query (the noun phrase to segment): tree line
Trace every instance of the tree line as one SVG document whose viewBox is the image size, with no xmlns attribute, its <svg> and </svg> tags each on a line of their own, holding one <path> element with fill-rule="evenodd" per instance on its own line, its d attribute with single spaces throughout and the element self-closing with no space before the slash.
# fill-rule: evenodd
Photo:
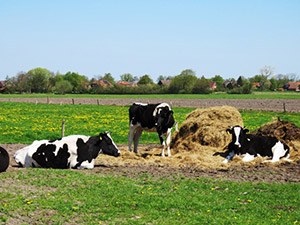
<svg viewBox="0 0 300 225">
<path fill-rule="evenodd" d="M 4 83 L 5 87 L 2 93 L 55 93 L 59 94 L 72 93 L 111 94 L 208 94 L 214 91 L 220 91 L 232 94 L 250 94 L 255 89 L 263 91 L 266 90 L 276 90 L 282 87 L 289 81 L 299 81 L 298 77 L 294 74 L 279 74 L 274 76 L 272 67 L 266 66 L 260 70 L 260 73 L 248 79 L 240 75 L 236 81 L 234 78 L 227 79 L 223 79 L 221 75 L 216 75 L 212 78 L 208 79 L 203 76 L 198 78 L 193 70 L 189 69 L 184 70 L 178 75 L 168 77 L 160 75 L 155 83 L 150 76 L 146 74 L 140 77 L 136 77 L 129 73 L 122 74 L 119 81 L 134 82 L 138 85 L 132 86 L 128 86 L 118 85 L 110 72 L 96 78 L 88 79 L 86 75 L 81 75 L 75 72 L 67 72 L 66 74 L 54 73 L 44 68 L 35 68 L 26 72 L 21 72 L 11 78 L 7 77 Z M 107 86 L 99 85 L 94 81 L 106 80 Z M 169 85 L 164 85 L 158 81 L 169 80 Z"/>
</svg>

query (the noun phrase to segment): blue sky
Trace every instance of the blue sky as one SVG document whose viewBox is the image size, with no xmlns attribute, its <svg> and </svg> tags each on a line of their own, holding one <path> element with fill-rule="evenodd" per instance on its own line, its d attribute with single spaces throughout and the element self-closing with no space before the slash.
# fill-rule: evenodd
<svg viewBox="0 0 300 225">
<path fill-rule="evenodd" d="M 21 71 L 26 72 L 31 69 L 38 67 L 46 68 L 54 72 L 65 73 L 69 71 L 76 72 L 91 78 L 110 72 L 117 81 L 123 73 L 129 73 L 139 77 L 147 73 L 155 82 L 159 75 L 173 76 L 179 74 L 182 70 L 193 69 L 198 77 L 204 76 L 208 78 L 218 74 L 225 78 L 251 77 L 259 73 L 259 69 L 266 65 L 274 67 L 275 74 L 295 73 L 300 77 L 300 0 L 259 0 L 244 1 L 224 0 L 151 0 L 129 0 L 123 1 L 85 0 L 79 1 L 53 0 L 49 1 L 31 0 L 0 0 L 0 80 L 14 76 Z"/>
</svg>

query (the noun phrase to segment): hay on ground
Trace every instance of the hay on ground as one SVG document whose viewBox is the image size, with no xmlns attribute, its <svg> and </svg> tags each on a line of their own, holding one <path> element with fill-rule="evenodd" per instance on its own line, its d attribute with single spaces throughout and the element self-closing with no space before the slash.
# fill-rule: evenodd
<svg viewBox="0 0 300 225">
<path fill-rule="evenodd" d="M 229 106 L 218 106 L 205 109 L 197 109 L 189 114 L 188 114 L 186 119 L 183 123 L 179 131 L 173 135 L 171 146 L 174 150 L 176 154 L 185 151 L 199 151 L 200 146 L 206 146 L 218 148 L 224 148 L 229 144 L 231 140 L 231 136 L 226 133 L 226 129 L 230 128 L 231 126 L 238 125 L 243 126 L 243 123 L 241 115 L 236 108 Z"/>
<path fill-rule="evenodd" d="M 263 164 L 267 157 L 256 157 L 252 162 L 243 162 L 241 157 L 236 156 L 227 164 L 222 163 L 224 159 L 227 145 L 231 142 L 231 135 L 226 133 L 226 129 L 232 126 L 238 125 L 243 126 L 243 122 L 240 113 L 234 107 L 227 106 L 215 107 L 204 109 L 198 109 L 190 113 L 182 124 L 179 131 L 174 133 L 172 137 L 171 149 L 172 157 L 161 157 L 161 147 L 155 146 L 139 146 L 138 153 L 128 152 L 128 146 L 120 146 L 121 156 L 117 158 L 104 155 L 99 155 L 96 164 L 106 166 L 120 166 L 133 165 L 142 167 L 144 165 L 154 165 L 184 168 L 185 167 L 194 167 L 202 169 L 227 169 L 232 166 L 255 166 L 262 164 L 275 167 L 280 163 L 286 162 L 282 160 L 278 163 L 273 163 Z M 293 124 L 287 121 L 273 121 L 262 126 L 256 131 L 252 133 L 262 135 L 274 136 L 281 140 L 286 142 L 290 146 L 291 152 L 291 159 L 297 162 L 300 158 L 300 129 Z"/>
</svg>

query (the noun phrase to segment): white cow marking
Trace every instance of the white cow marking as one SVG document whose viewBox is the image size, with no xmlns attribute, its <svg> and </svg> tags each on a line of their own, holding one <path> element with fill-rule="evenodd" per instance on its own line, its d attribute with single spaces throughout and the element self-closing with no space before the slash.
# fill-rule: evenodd
<svg viewBox="0 0 300 225">
<path fill-rule="evenodd" d="M 239 142 L 240 137 L 241 129 L 240 127 L 234 127 L 234 132 L 236 137 L 236 141 L 237 142 L 233 143 L 239 147 L 241 147 L 241 144 Z"/>
</svg>

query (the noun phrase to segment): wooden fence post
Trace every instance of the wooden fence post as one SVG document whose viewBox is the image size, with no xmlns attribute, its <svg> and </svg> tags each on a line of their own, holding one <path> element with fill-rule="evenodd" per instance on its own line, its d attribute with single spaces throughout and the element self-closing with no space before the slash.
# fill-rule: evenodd
<svg viewBox="0 0 300 225">
<path fill-rule="evenodd" d="M 286 112 L 286 105 L 287 104 L 283 103 L 283 111 Z"/>
</svg>

